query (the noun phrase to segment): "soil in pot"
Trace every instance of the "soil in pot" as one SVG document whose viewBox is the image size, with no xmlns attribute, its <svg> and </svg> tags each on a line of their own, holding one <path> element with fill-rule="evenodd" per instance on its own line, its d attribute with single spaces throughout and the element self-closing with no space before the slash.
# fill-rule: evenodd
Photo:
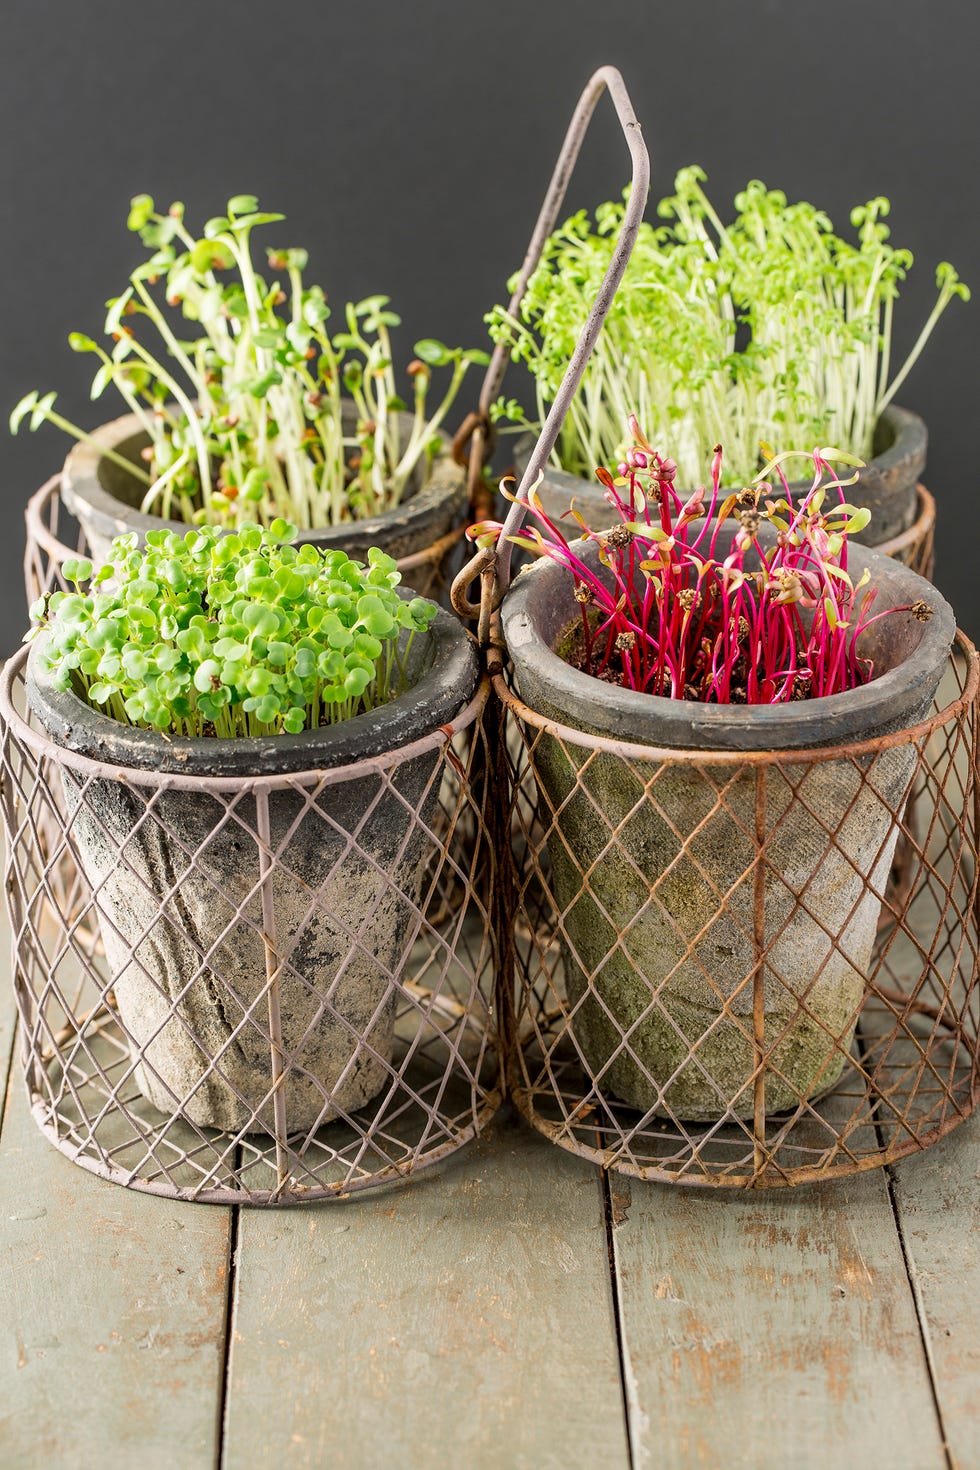
<svg viewBox="0 0 980 1470">
<path fill-rule="evenodd" d="M 851 574 L 867 564 L 880 591 L 877 607 L 902 606 L 923 597 L 937 610 L 926 625 L 903 613 L 876 624 L 864 651 L 873 658 L 880 677 L 849 694 L 779 706 L 713 706 L 661 699 L 602 683 L 569 666 L 556 652 L 576 613 L 569 574 L 548 561 L 520 574 L 502 606 L 504 631 L 521 697 L 537 712 L 575 730 L 665 750 L 664 759 L 634 759 L 542 735 L 534 744 L 533 769 L 548 830 L 549 879 L 560 916 L 559 933 L 571 1035 L 600 1091 L 646 1113 L 693 1121 L 752 1115 L 755 859 L 760 779 L 764 781 L 764 1032 L 767 1113 L 777 1113 L 828 1091 L 839 1078 L 853 1040 L 898 828 L 915 765 L 915 748 L 902 744 L 869 758 L 767 763 L 761 778 L 746 767 L 670 758 L 669 752 L 831 748 L 908 727 L 925 715 L 946 663 L 954 627 L 951 610 L 928 584 L 880 554 L 854 547 Z"/>
<path fill-rule="evenodd" d="M 148 440 L 136 415 L 126 415 L 93 431 L 92 442 L 77 443 L 65 461 L 61 490 L 63 501 L 82 526 L 96 566 L 108 559 L 110 543 L 115 536 L 136 531 L 142 545 L 147 531 L 158 529 L 181 529 L 183 525 L 139 510 L 146 486 L 99 452 L 97 445 L 109 448 L 137 465 Z M 341 548 L 350 556 L 365 560 L 368 549 L 375 545 L 399 561 L 420 552 L 448 533 L 460 514 L 466 501 L 466 471 L 451 458 L 449 437 L 440 434 L 445 447 L 432 462 L 418 466 L 400 505 L 372 518 L 299 532 L 296 542 Z M 344 432 L 353 432 L 357 415 L 353 404 L 344 403 Z M 412 419 L 406 414 L 400 415 L 403 438 L 407 439 Z"/>
<path fill-rule="evenodd" d="M 849 502 L 871 510 L 871 522 L 854 542 L 879 547 L 913 526 L 917 512 L 917 487 L 925 467 L 928 437 L 926 424 L 916 413 L 892 404 L 882 414 L 876 426 L 872 459 L 858 474 L 858 483 L 846 491 Z M 580 478 L 548 464 L 538 491 L 549 516 L 559 516 L 567 509 L 573 495 L 587 522 L 596 529 L 612 523 L 614 516 L 604 499 L 601 486 L 593 479 Z M 536 438 L 528 434 L 517 441 L 515 456 L 518 478 L 525 472 Z M 793 493 L 804 494 L 811 481 L 793 483 Z"/>
<path fill-rule="evenodd" d="M 232 1131 L 273 1128 L 272 1073 L 260 854 L 262 814 L 249 778 L 342 767 L 406 745 L 451 720 L 473 695 L 478 669 L 471 639 L 442 611 L 426 635 L 415 640 L 408 690 L 387 705 L 339 724 L 293 736 L 234 740 L 166 740 L 155 732 L 124 727 L 91 709 L 73 694 L 57 691 L 33 649 L 27 678 L 30 709 L 60 745 L 118 767 L 110 776 L 61 767 L 71 838 L 98 912 L 115 1001 L 133 1050 L 135 1082 L 151 1104 L 203 1126 Z M 288 1132 L 295 1134 L 365 1105 L 389 1082 L 397 992 L 393 977 L 411 949 L 435 839 L 429 834 L 438 805 L 441 745 L 390 767 L 387 781 L 376 773 L 329 785 L 277 781 L 268 795 L 271 888 L 286 1076 L 283 1085 Z M 155 770 L 201 778 L 181 789 L 142 785 L 126 771 Z M 208 792 L 208 776 L 232 777 L 232 791 Z"/>
</svg>

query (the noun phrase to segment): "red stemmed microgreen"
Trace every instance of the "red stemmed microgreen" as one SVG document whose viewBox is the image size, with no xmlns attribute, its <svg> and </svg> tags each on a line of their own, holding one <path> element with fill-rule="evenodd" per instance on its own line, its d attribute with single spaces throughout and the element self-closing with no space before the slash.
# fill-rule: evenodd
<svg viewBox="0 0 980 1470">
<path fill-rule="evenodd" d="M 675 489 L 676 464 L 653 449 L 631 416 L 634 445 L 614 473 L 604 467 L 595 471 L 618 522 L 602 531 L 591 528 L 573 504 L 566 514 L 581 534 L 572 541 L 546 511 L 535 488 L 527 496 L 531 520 L 511 541 L 568 569 L 582 617 L 572 656 L 586 673 L 643 693 L 702 702 L 768 704 L 832 695 L 859 686 L 873 677 L 874 669 L 861 650 L 861 636 L 882 613 L 874 613 L 876 591 L 866 570 L 854 581 L 848 573 L 848 538 L 866 527 L 871 513 L 846 502 L 846 482 L 835 476 L 831 464 L 861 465 L 855 457 L 828 447 L 812 453 L 812 486 L 794 506 L 783 467 L 793 454 L 772 455 L 753 483 L 734 492 L 722 492 L 722 447 L 715 447 L 710 487 L 683 496 Z M 491 546 L 501 531 L 498 523 L 484 522 L 470 529 L 471 538 Z M 907 609 L 924 621 L 932 611 L 921 601 Z M 590 542 L 598 545 L 598 570 L 585 552 Z"/>
</svg>

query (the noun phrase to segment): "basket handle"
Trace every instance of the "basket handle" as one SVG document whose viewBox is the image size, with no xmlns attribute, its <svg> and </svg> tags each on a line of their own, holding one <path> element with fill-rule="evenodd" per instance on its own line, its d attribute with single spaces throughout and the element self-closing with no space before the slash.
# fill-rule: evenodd
<svg viewBox="0 0 980 1470">
<path fill-rule="evenodd" d="M 632 187 L 615 251 L 540 433 L 495 548 L 482 551 L 460 572 L 453 585 L 453 604 L 463 616 L 481 615 L 481 642 L 487 641 L 490 612 L 497 607 L 510 581 L 511 544 L 506 538 L 517 529 L 528 491 L 549 458 L 570 404 L 632 252 L 649 189 L 649 156 L 623 79 L 618 69 L 606 65 L 595 72 L 582 93 L 567 130 L 508 310 L 514 316 L 522 300 L 530 277 L 538 263 L 546 241 L 552 231 L 585 135 L 599 99 L 606 90 L 619 118 L 632 161 Z M 500 391 L 510 351 L 506 342 L 497 343 L 481 387 L 479 418 L 472 435 L 471 454 L 481 452 L 490 406 Z M 478 574 L 484 578 L 481 608 L 469 602 L 466 592 Z M 487 590 L 491 579 L 494 584 L 492 594 Z"/>
</svg>

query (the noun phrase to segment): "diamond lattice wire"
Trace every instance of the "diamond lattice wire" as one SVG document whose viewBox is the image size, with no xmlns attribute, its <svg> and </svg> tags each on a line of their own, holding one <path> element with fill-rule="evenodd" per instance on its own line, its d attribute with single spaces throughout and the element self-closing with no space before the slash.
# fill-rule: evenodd
<svg viewBox="0 0 980 1470">
<path fill-rule="evenodd" d="M 523 706 L 501 678 L 494 683 L 507 712 L 516 993 L 508 1025 L 509 1074 L 517 1105 L 531 1123 L 562 1146 L 635 1176 L 695 1184 L 751 1187 L 792 1184 L 878 1165 L 926 1146 L 968 1116 L 980 1095 L 977 860 L 977 655 L 961 637 L 939 708 L 916 730 L 828 752 L 750 755 L 652 752 L 554 726 Z"/>
<path fill-rule="evenodd" d="M 58 473 L 49 479 L 29 500 L 25 508 L 25 529 L 26 533 L 24 563 L 25 594 L 28 609 L 38 600 L 56 591 L 69 590 L 61 574 L 61 565 L 71 556 L 90 556 L 90 549 L 85 534 L 60 502 L 60 477 Z M 55 869 L 48 874 L 48 883 L 57 890 L 59 903 L 66 914 L 71 912 L 83 887 L 83 880 L 76 867 L 69 862 L 61 870 Z M 57 841 L 58 817 L 53 817 L 54 825 L 47 831 L 42 824 L 38 832 L 39 849 L 44 851 Z"/>
<path fill-rule="evenodd" d="M 491 912 L 495 859 L 485 820 L 489 763 L 484 723 L 486 685 L 454 724 L 399 751 L 345 769 L 238 781 L 136 772 L 61 751 L 22 714 L 23 655 L 7 666 L 1 691 L 7 890 L 28 1087 L 38 1124 L 63 1151 L 95 1172 L 141 1189 L 188 1199 L 266 1204 L 330 1197 L 401 1178 L 444 1157 L 479 1132 L 500 1101 L 492 1015 L 495 943 Z"/>
</svg>

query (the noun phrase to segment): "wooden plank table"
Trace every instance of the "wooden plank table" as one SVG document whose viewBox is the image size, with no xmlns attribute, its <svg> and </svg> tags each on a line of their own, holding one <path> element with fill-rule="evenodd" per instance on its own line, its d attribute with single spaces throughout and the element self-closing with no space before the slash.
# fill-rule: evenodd
<svg viewBox="0 0 980 1470">
<path fill-rule="evenodd" d="M 929 1470 L 980 1468 L 980 1117 L 916 1160 L 834 1185 L 754 1196 L 690 1192 L 609 1178 L 547 1144 L 506 1113 L 479 1144 L 402 1189 L 309 1209 L 262 1212 L 177 1204 L 122 1189 L 86 1173 L 48 1146 L 32 1123 L 15 1063 L 0 1132 L 0 1466 L 107 1470 L 287 1467 L 525 1467 L 820 1466 Z M 0 1077 L 4 1076 L 15 1030 L 9 980 L 0 983 Z"/>
<path fill-rule="evenodd" d="M 107 1184 L 70 1162 L 43 1140 L 29 1112 L 19 1064 L 12 1066 L 0 1134 L 0 1329 L 0 1466 L 140 1466 L 144 1470 L 192 1470 L 217 1463 L 219 1404 L 224 1375 L 231 1210 L 191 1209 Z M 11 986 L 4 972 L 0 1008 L 0 1041 L 10 1043 L 14 1027 Z"/>
</svg>

